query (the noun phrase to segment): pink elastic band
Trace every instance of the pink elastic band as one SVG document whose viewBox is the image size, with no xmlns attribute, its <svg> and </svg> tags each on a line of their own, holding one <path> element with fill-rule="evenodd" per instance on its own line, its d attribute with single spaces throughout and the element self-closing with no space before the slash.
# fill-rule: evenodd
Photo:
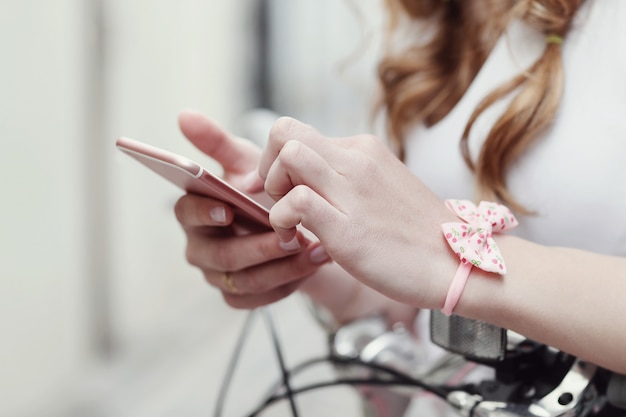
<svg viewBox="0 0 626 417">
<path fill-rule="evenodd" d="M 461 263 L 456 272 L 448 291 L 444 305 L 441 311 L 449 317 L 458 303 L 462 294 L 472 269 L 472 264 L 468 263 Z"/>
<path fill-rule="evenodd" d="M 460 259 L 461 263 L 455 274 L 441 311 L 447 315 L 451 315 L 459 301 L 471 272 L 472 267 L 476 267 L 485 271 L 502 275 L 506 274 L 506 268 L 497 246 L 492 237 L 492 233 L 497 233 L 517 226 L 518 222 L 508 208 L 500 204 L 482 201 L 478 206 L 467 200 L 446 200 L 446 206 L 466 223 L 452 222 L 442 224 L 442 230 L 447 241 L 453 251 Z"/>
</svg>

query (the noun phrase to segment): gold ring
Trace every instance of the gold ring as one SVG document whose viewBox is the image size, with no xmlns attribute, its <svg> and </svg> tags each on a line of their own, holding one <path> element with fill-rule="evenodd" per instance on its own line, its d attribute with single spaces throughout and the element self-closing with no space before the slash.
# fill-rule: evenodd
<svg viewBox="0 0 626 417">
<path fill-rule="evenodd" d="M 224 290 L 225 290 L 230 293 L 238 294 L 240 292 L 236 285 L 235 284 L 231 273 L 229 272 L 224 272 L 222 275 L 222 282 Z"/>
</svg>

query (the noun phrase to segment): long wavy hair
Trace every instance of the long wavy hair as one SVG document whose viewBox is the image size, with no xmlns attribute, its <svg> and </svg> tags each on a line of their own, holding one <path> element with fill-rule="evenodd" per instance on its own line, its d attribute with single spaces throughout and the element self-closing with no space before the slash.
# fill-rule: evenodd
<svg viewBox="0 0 626 417">
<path fill-rule="evenodd" d="M 507 189 L 506 176 L 509 167 L 537 136 L 549 126 L 558 111 L 563 88 L 563 69 L 560 43 L 567 33 L 573 18 L 584 0 L 483 0 L 479 2 L 463 0 L 386 0 L 390 13 L 390 35 L 396 34 L 406 27 L 406 21 L 421 21 L 422 37 L 415 36 L 416 41 L 400 50 L 389 51 L 379 65 L 379 76 L 382 87 L 381 105 L 385 108 L 389 133 L 397 146 L 400 157 L 404 158 L 403 139 L 409 127 L 419 122 L 431 127 L 445 117 L 462 97 L 485 61 L 496 42 L 512 19 L 521 19 L 546 35 L 547 39 L 544 53 L 529 68 L 488 94 L 473 112 L 460 139 L 460 148 L 466 162 L 476 175 L 477 197 L 487 199 L 497 199 L 520 211 L 527 212 L 515 199 Z M 509 106 L 491 129 L 476 160 L 471 160 L 468 149 L 468 135 L 477 119 L 492 104 L 509 94 L 514 94 Z"/>
</svg>

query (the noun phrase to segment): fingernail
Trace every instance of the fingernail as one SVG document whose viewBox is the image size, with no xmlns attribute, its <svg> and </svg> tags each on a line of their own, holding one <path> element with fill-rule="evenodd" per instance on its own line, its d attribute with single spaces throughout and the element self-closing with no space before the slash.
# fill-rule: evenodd
<svg viewBox="0 0 626 417">
<path fill-rule="evenodd" d="M 210 216 L 212 220 L 218 223 L 225 223 L 226 219 L 226 212 L 224 207 L 222 206 L 218 206 L 211 209 L 210 210 Z"/>
<path fill-rule="evenodd" d="M 301 246 L 297 236 L 297 234 L 291 241 L 287 242 L 279 241 L 279 246 L 284 250 L 288 251 L 292 251 L 300 249 Z"/>
<path fill-rule="evenodd" d="M 263 182 L 256 170 L 253 170 L 244 177 L 242 184 L 243 191 L 250 193 L 254 193 L 263 190 Z"/>
<path fill-rule="evenodd" d="M 330 257 L 322 246 L 318 246 L 312 250 L 309 255 L 309 259 L 311 263 L 316 264 L 321 264 L 327 262 L 331 259 Z"/>
</svg>

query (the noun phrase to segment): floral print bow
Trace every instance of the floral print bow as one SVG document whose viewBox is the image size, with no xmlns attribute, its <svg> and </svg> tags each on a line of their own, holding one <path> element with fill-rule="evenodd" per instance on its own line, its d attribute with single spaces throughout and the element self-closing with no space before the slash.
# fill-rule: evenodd
<svg viewBox="0 0 626 417">
<path fill-rule="evenodd" d="M 443 309 L 444 313 L 449 315 L 458 301 L 472 266 L 476 267 L 485 271 L 504 275 L 506 271 L 506 266 L 492 235 L 516 227 L 518 223 L 511 211 L 505 206 L 498 203 L 482 201 L 478 206 L 467 200 L 446 200 L 445 204 L 448 208 L 466 223 L 456 222 L 449 222 L 441 225 L 446 240 L 461 262 L 458 272 L 454 279 Z"/>
</svg>

